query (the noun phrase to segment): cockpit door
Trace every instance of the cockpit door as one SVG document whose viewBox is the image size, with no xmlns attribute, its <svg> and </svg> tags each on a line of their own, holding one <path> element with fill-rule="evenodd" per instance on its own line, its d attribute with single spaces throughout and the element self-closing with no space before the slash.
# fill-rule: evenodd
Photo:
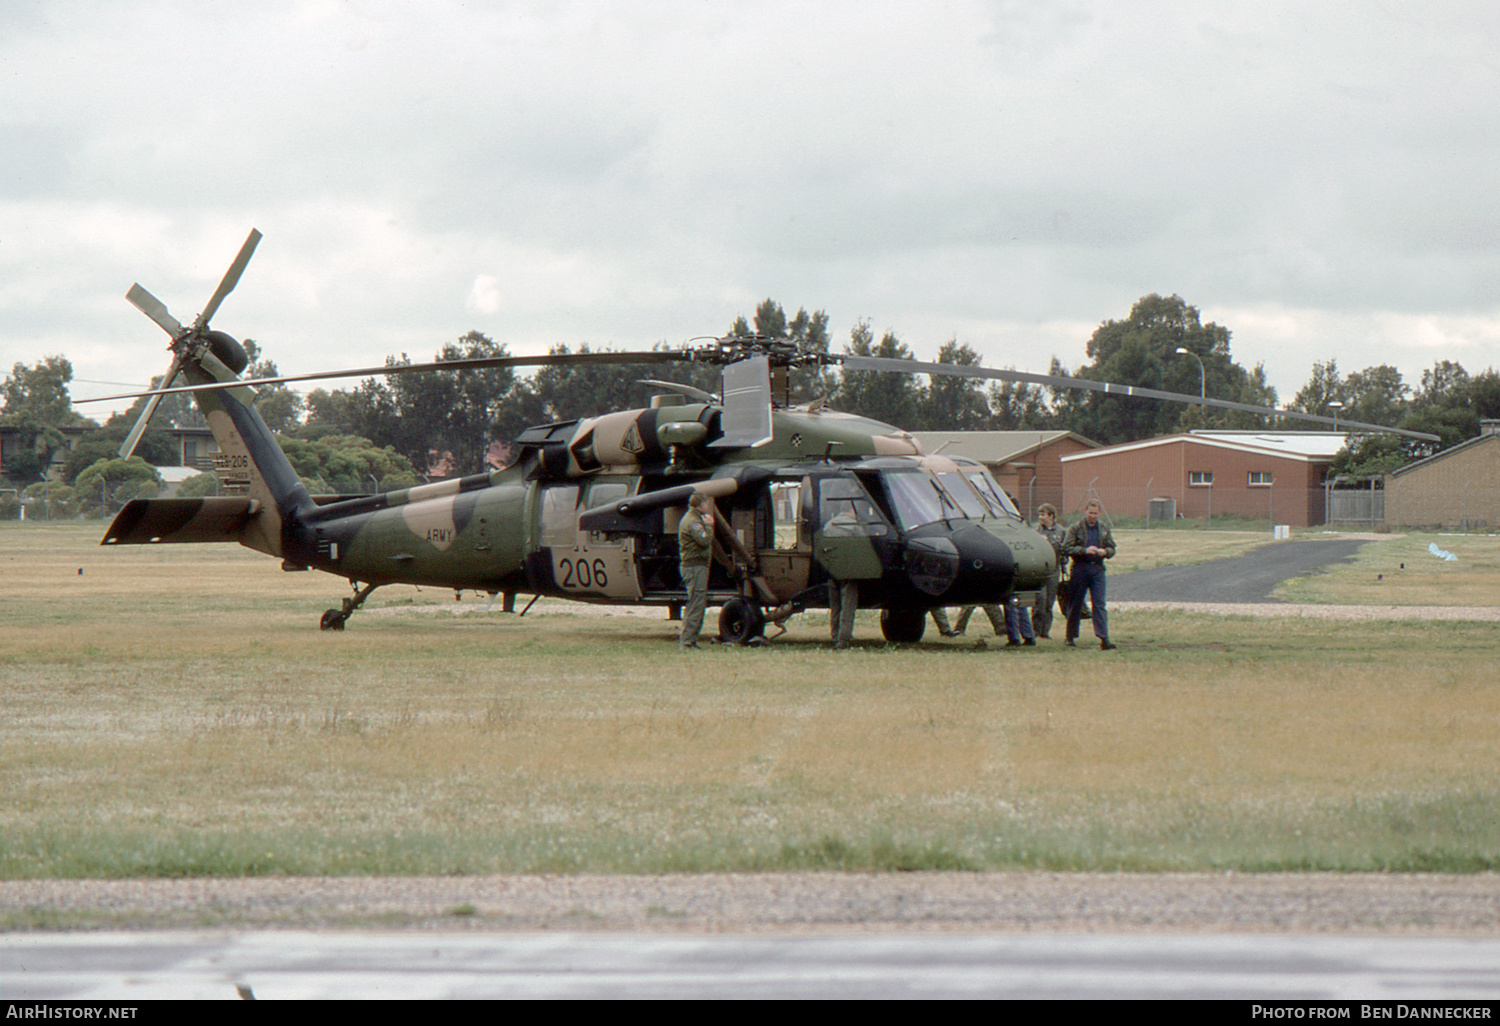
<svg viewBox="0 0 1500 1026">
<path fill-rule="evenodd" d="M 874 539 L 889 536 L 891 528 L 857 479 L 849 475 L 820 478 L 815 481 L 814 511 L 817 517 L 812 539 L 814 556 L 832 578 L 843 581 L 880 578 L 884 568 L 874 545 Z"/>
</svg>

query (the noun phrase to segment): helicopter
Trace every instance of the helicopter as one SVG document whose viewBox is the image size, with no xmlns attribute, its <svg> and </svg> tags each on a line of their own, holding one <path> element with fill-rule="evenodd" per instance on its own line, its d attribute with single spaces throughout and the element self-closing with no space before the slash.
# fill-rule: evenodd
<svg viewBox="0 0 1500 1026">
<path fill-rule="evenodd" d="M 224 494 L 214 497 L 133 499 L 116 515 L 101 545 L 234 542 L 279 559 L 285 571 L 317 570 L 347 579 L 353 593 L 321 615 L 319 628 L 339 631 L 379 586 L 405 584 L 504 595 L 508 611 L 521 594 L 603 604 L 664 606 L 675 619 L 688 597 L 678 568 L 677 527 L 693 491 L 712 497 L 715 536 L 707 602 L 719 608 L 719 641 L 737 645 L 767 644 L 766 629 L 805 609 L 828 606 L 830 582 L 857 582 L 859 608 L 879 609 L 883 636 L 894 644 L 920 641 L 930 609 L 957 605 L 1032 604 L 1057 566 L 1052 548 L 1024 519 L 981 463 L 926 452 L 898 427 L 828 409 L 822 400 L 794 404 L 788 382 L 791 368 L 839 363 L 849 369 L 998 378 L 1288 415 L 1260 407 L 1068 378 L 810 351 L 786 340 L 735 336 L 672 349 L 462 359 L 255 379 L 239 378 L 249 362 L 244 346 L 209 322 L 241 277 L 262 235 L 253 230 L 201 313 L 187 326 L 137 283 L 125 298 L 170 335 L 171 365 L 119 450 L 131 454 L 163 394 L 191 392 L 218 442 L 215 466 Z M 722 367 L 722 395 L 672 382 L 644 381 L 659 390 L 648 407 L 529 427 L 516 439 L 516 460 L 504 469 L 369 495 L 312 496 L 253 405 L 254 386 L 295 381 L 574 362 L 634 364 L 709 362 Z"/>
</svg>

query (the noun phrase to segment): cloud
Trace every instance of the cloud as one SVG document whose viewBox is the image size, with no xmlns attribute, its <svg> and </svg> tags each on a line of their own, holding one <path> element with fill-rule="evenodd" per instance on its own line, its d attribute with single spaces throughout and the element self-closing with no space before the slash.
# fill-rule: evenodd
<svg viewBox="0 0 1500 1026">
<path fill-rule="evenodd" d="M 62 1 L 5 8 L 0 70 L 15 87 L 0 114 L 0 346 L 12 361 L 65 351 L 83 377 L 123 381 L 157 372 L 159 332 L 119 298 L 136 279 L 186 318 L 203 302 L 252 225 L 267 238 L 216 325 L 258 339 L 287 370 L 369 365 L 394 352 L 428 353 L 473 327 L 524 353 L 559 344 L 642 346 L 718 331 L 766 297 L 828 311 L 837 333 L 864 316 L 929 356 L 956 334 L 993 364 L 1042 371 L 1052 354 L 1080 365 L 1089 332 L 1148 292 L 1176 293 L 1233 331 L 1236 358 L 1265 365 L 1284 395 L 1297 391 L 1318 359 L 1349 369 L 1391 361 L 1412 381 L 1435 358 L 1459 358 L 1473 371 L 1495 362 L 1500 74 L 1488 46 L 1500 31 L 1500 9 L 1486 3 L 1368 6 L 1119 2 L 787 3 L 411 3 L 289 0 L 257 5 Z"/>
</svg>

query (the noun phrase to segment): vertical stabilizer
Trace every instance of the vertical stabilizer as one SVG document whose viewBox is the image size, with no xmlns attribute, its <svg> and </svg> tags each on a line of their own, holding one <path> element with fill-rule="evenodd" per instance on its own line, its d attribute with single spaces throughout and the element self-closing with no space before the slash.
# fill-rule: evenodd
<svg viewBox="0 0 1500 1026">
<path fill-rule="evenodd" d="M 237 388 L 195 391 L 194 398 L 213 432 L 220 451 L 215 457 L 215 468 L 226 495 L 247 497 L 256 501 L 260 511 L 246 526 L 240 541 L 251 548 L 285 558 L 299 558 L 300 515 L 314 507 L 313 500 L 253 404 L 254 392 L 248 387 Z M 201 352 L 184 359 L 183 373 L 190 385 L 233 381 L 237 377 L 206 345 Z"/>
</svg>

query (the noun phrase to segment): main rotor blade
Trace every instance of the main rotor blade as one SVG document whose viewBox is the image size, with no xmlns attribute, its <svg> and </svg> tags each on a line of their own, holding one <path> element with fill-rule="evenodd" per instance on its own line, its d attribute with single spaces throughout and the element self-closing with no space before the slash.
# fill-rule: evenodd
<svg viewBox="0 0 1500 1026">
<path fill-rule="evenodd" d="M 119 459 L 129 459 L 148 426 L 153 415 L 162 398 L 161 394 L 153 394 L 150 398 L 118 451 Z M 181 368 L 181 358 L 175 356 L 167 374 L 163 379 L 163 387 L 170 387 Z"/>
<path fill-rule="evenodd" d="M 183 327 L 168 311 L 164 304 L 138 284 L 133 284 L 125 298 L 133 305 L 175 338 L 182 332 Z"/>
<path fill-rule="evenodd" d="M 574 364 L 600 364 L 604 365 L 674 363 L 694 359 L 690 351 L 653 350 L 640 352 L 601 352 L 552 354 L 534 356 L 486 357 L 393 365 L 231 381 L 200 385 L 189 385 L 86 399 L 75 399 L 74 403 L 97 402 L 208 390 L 221 390 L 241 387 L 358 377 L 386 376 L 419 372 L 476 370 L 500 367 L 555 366 Z"/>
<path fill-rule="evenodd" d="M 1267 416 L 1275 416 L 1330 425 L 1341 430 L 1389 433 L 1427 441 L 1440 441 L 1436 435 L 1350 420 L 1264 407 L 1211 398 L 1063 376 L 1044 375 L 955 364 L 935 364 L 895 359 L 847 355 L 838 359 L 847 369 L 992 379 L 1037 384 L 1057 388 L 1081 389 L 1122 396 L 1146 398 L 1212 407 Z"/>
<path fill-rule="evenodd" d="M 252 229 L 236 258 L 224 276 L 209 302 L 194 322 L 194 329 L 201 329 L 205 327 L 224 299 L 236 286 L 262 236 L 258 230 Z"/>
</svg>

